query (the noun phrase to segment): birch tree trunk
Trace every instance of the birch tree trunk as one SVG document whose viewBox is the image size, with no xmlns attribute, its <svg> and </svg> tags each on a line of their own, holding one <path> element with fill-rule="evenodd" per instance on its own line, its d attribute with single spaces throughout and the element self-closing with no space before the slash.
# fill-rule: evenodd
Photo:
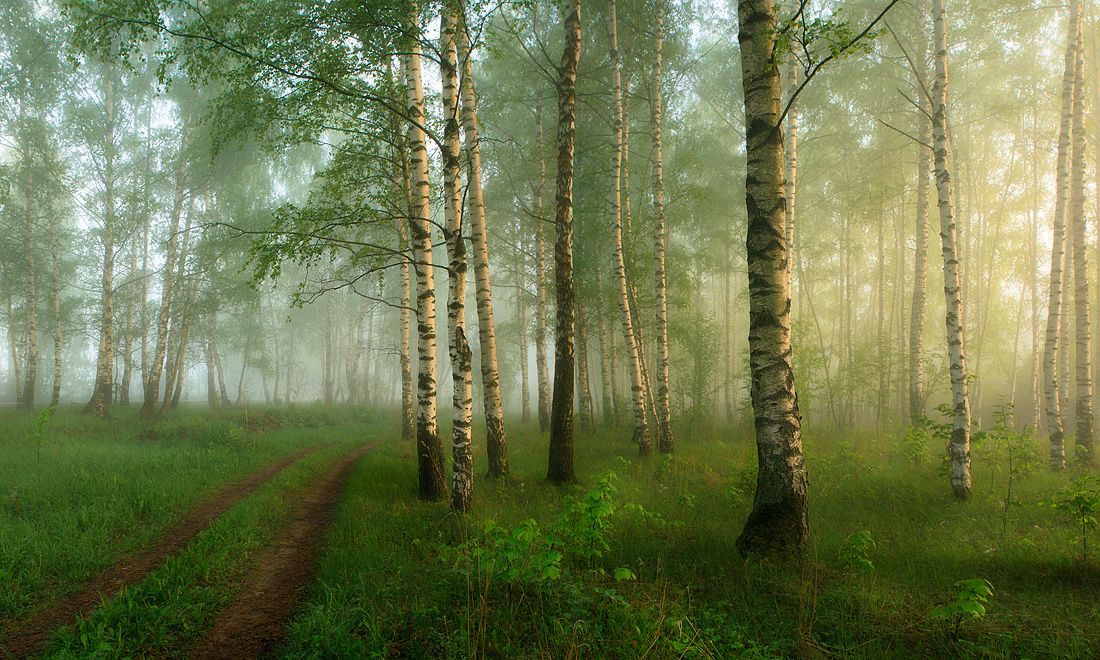
<svg viewBox="0 0 1100 660">
<path fill-rule="evenodd" d="M 951 178 L 948 159 L 947 115 L 948 89 L 947 33 L 944 0 L 933 0 L 935 78 L 932 101 L 934 162 L 944 269 L 946 308 L 946 326 L 953 408 L 953 425 L 950 446 L 952 492 L 957 499 L 967 499 L 971 491 L 970 464 L 970 410 L 968 392 L 965 344 L 964 311 L 960 280 L 956 225 L 953 212 Z"/>
<path fill-rule="evenodd" d="M 576 328 L 577 356 L 576 355 L 577 369 L 578 389 L 580 400 L 580 425 L 590 431 L 595 431 L 595 420 L 593 408 L 587 346 L 587 325 L 582 309 L 578 303 L 577 308 Z"/>
<path fill-rule="evenodd" d="M 743 79 L 746 126 L 746 206 L 748 221 L 746 244 L 749 292 L 749 345 L 752 376 L 751 396 L 754 412 L 759 466 L 753 508 L 736 543 L 742 555 L 753 553 L 776 554 L 801 553 L 808 540 L 807 481 L 802 452 L 801 424 L 791 357 L 790 292 L 786 253 L 783 137 L 780 122 L 780 76 L 772 61 L 776 43 L 776 12 L 774 0 L 738 0 L 739 40 Z"/>
<path fill-rule="evenodd" d="M 652 444 L 649 433 L 646 388 L 643 381 L 641 348 L 638 341 L 630 308 L 627 277 L 625 261 L 621 202 L 622 194 L 621 186 L 623 151 L 623 107 L 621 83 L 621 64 L 617 40 L 616 0 L 609 0 L 608 19 L 612 67 L 613 136 L 611 201 L 614 269 L 624 337 L 629 363 L 634 420 L 633 440 L 638 445 L 640 456 L 647 457 L 652 454 Z"/>
<path fill-rule="evenodd" d="M 528 359 L 528 339 L 526 273 L 526 254 L 524 250 L 517 249 L 516 294 L 515 306 L 520 374 L 520 385 L 521 421 L 525 424 L 530 421 L 529 370 Z"/>
<path fill-rule="evenodd" d="M 8 345 L 12 366 L 13 384 L 15 401 L 17 407 L 22 407 L 23 389 L 22 367 L 18 347 L 15 325 L 15 319 L 11 292 L 8 292 L 5 299 L 6 304 Z"/>
<path fill-rule="evenodd" d="M 928 149 L 923 145 L 929 143 L 929 124 L 923 115 L 918 115 L 918 138 L 923 144 L 917 145 L 916 230 L 916 248 L 915 253 L 913 295 L 910 322 L 909 353 L 909 415 L 912 424 L 917 425 L 924 416 L 925 397 L 924 388 L 923 341 L 927 292 L 928 256 L 928 199 L 930 163 Z"/>
<path fill-rule="evenodd" d="M 794 239 L 796 216 L 797 177 L 798 157 L 798 113 L 797 100 L 793 100 L 788 111 L 785 153 L 786 201 L 785 229 L 786 243 L 787 275 L 789 280 L 793 280 Z M 798 85 L 798 60 L 791 52 L 788 56 L 788 77 L 789 95 L 793 95 Z"/>
<path fill-rule="evenodd" d="M 486 427 L 486 446 L 490 476 L 496 478 L 506 476 L 509 471 L 507 442 L 502 405 L 490 276 L 486 217 L 481 177 L 481 162 L 477 102 L 472 64 L 470 36 L 464 20 L 460 46 L 462 65 L 461 90 L 461 112 L 468 169 L 467 190 L 475 282 L 481 364 L 482 389 Z"/>
<path fill-rule="evenodd" d="M 1078 462 L 1088 465 L 1093 464 L 1093 421 L 1092 398 L 1091 329 L 1085 207 L 1085 153 L 1087 142 L 1084 121 L 1084 102 L 1085 90 L 1083 32 L 1082 19 L 1079 9 L 1075 31 L 1076 49 L 1075 47 L 1073 118 L 1071 136 L 1073 143 L 1072 170 L 1070 185 L 1070 211 L 1067 219 L 1072 228 L 1072 247 L 1076 341 L 1075 360 L 1076 382 L 1075 414 L 1076 418 L 1075 457 Z"/>
<path fill-rule="evenodd" d="M 208 329 L 208 336 L 206 342 L 204 342 L 204 355 L 206 363 L 207 373 L 208 403 L 210 408 L 217 410 L 220 406 L 220 399 L 218 395 L 216 379 L 216 367 L 214 357 L 214 348 L 216 345 L 216 312 L 212 312 L 210 318 Z M 277 392 L 275 397 L 278 398 Z"/>
<path fill-rule="evenodd" d="M 114 286 L 113 282 L 115 214 L 114 186 L 115 128 L 116 117 L 114 79 L 109 76 L 105 82 L 105 109 L 104 164 L 103 175 L 104 179 L 103 258 L 101 282 L 101 297 L 102 313 L 93 393 L 84 411 L 106 418 L 112 400 L 114 349 L 114 312 L 113 308 Z"/>
<path fill-rule="evenodd" d="M 555 270 L 557 310 L 556 315 L 554 389 L 551 416 L 551 429 L 548 458 L 548 480 L 558 483 L 572 483 L 576 481 L 573 458 L 574 342 L 573 219 L 572 199 L 576 124 L 576 78 L 580 54 L 581 24 L 580 20 L 581 0 L 571 0 L 565 19 L 565 40 L 557 85 L 558 109 L 556 198 L 555 225 L 556 229 Z"/>
<path fill-rule="evenodd" d="M 663 453 L 673 452 L 673 435 L 671 426 L 668 330 L 666 255 L 668 240 L 668 230 L 666 226 L 664 198 L 662 121 L 663 114 L 662 80 L 664 25 L 664 5 L 662 1 L 658 6 L 656 18 L 656 40 L 652 102 L 653 158 L 654 187 L 653 196 L 655 222 L 654 227 L 655 293 L 656 317 L 656 386 L 655 413 L 657 432 L 657 447 Z M 787 231 L 793 233 L 793 224 Z"/>
<path fill-rule="evenodd" d="M 124 406 L 130 406 L 130 388 L 133 371 L 133 344 L 135 340 L 135 320 L 137 297 L 133 290 L 138 283 L 134 280 L 127 288 L 131 290 L 126 302 L 126 313 L 123 346 L 123 372 L 119 389 L 119 403 Z M 135 243 L 131 241 L 128 247 L 129 259 L 129 271 L 128 276 L 132 279 L 136 276 L 137 252 Z"/>
<path fill-rule="evenodd" d="M 547 348 L 547 328 L 549 320 L 547 285 L 547 267 L 543 195 L 545 180 L 545 160 L 543 120 L 540 112 L 537 116 L 537 135 L 539 170 L 539 178 L 536 189 L 536 273 L 536 323 L 535 328 L 537 399 L 537 412 L 540 432 L 545 433 L 550 430 L 550 402 Z"/>
<path fill-rule="evenodd" d="M 615 420 L 615 414 L 612 387 L 613 387 L 609 356 L 612 350 L 611 341 L 606 337 L 607 330 L 605 320 L 605 314 L 601 311 L 597 316 L 597 327 L 600 358 L 601 394 L 602 404 L 602 411 L 601 420 L 604 425 L 612 425 Z"/>
<path fill-rule="evenodd" d="M 462 233 L 463 225 L 461 179 L 461 152 L 459 120 L 458 59 L 456 32 L 458 28 L 458 13 L 455 2 L 449 2 L 442 8 L 440 20 L 440 39 L 444 132 L 442 150 L 444 185 L 445 237 L 449 259 L 448 330 L 453 386 L 452 458 L 453 470 L 451 494 L 451 509 L 462 512 L 470 510 L 472 496 L 473 466 L 471 428 L 473 409 L 472 355 L 465 335 L 465 311 L 467 260 L 465 243 Z"/>
<path fill-rule="evenodd" d="M 53 316 L 53 340 L 54 344 L 53 385 L 51 401 L 51 406 L 58 406 L 61 399 L 63 335 L 61 312 L 61 279 L 60 268 L 58 218 L 54 217 L 52 198 L 47 187 L 46 202 L 46 211 L 50 227 L 51 276 L 51 300 Z"/>
<path fill-rule="evenodd" d="M 34 248 L 35 209 L 34 204 L 34 179 L 31 169 L 30 154 L 30 145 L 24 143 L 23 147 L 27 154 L 24 158 L 25 174 L 25 220 L 24 253 L 27 270 L 27 352 L 25 368 L 25 381 L 23 389 L 22 407 L 28 409 L 34 408 L 37 385 L 38 353 L 37 307 L 38 303 Z"/>
<path fill-rule="evenodd" d="M 444 468 L 444 457 L 437 424 L 436 387 L 436 312 L 430 217 L 430 192 L 428 156 L 424 129 L 425 115 L 419 43 L 415 39 L 410 43 L 409 52 L 403 56 L 408 99 L 408 140 L 410 156 L 413 210 L 408 222 L 417 281 L 418 368 L 417 389 L 417 442 L 420 497 L 429 500 L 443 500 L 447 495 Z M 415 8 L 409 13 L 409 26 L 415 34 L 419 30 Z"/>
<path fill-rule="evenodd" d="M 398 219 L 397 224 L 399 247 L 402 256 L 400 266 L 401 293 L 399 355 L 401 379 L 401 396 L 402 440 L 410 441 L 415 438 L 414 405 L 411 342 L 411 317 L 413 306 L 410 265 L 409 223 L 413 217 L 412 190 L 411 176 L 408 159 L 408 151 L 404 134 L 398 129 L 396 138 L 398 154 L 402 172 L 402 186 L 405 199 L 405 209 L 406 217 Z"/>
<path fill-rule="evenodd" d="M 161 300 L 157 323 L 156 343 L 153 352 L 147 380 L 145 384 L 143 405 L 138 414 L 142 417 L 150 417 L 156 414 L 161 381 L 168 344 L 168 333 L 172 299 L 174 295 L 174 276 L 176 267 L 180 220 L 183 213 L 186 184 L 186 167 L 188 136 L 186 126 L 181 140 L 173 204 L 170 220 L 166 257 L 164 267 Z"/>
<path fill-rule="evenodd" d="M 1054 214 L 1050 283 L 1048 297 L 1048 312 L 1043 365 L 1045 413 L 1050 442 L 1050 464 L 1053 471 L 1065 468 L 1064 411 L 1060 394 L 1061 384 L 1060 354 L 1062 350 L 1064 277 L 1066 265 L 1066 208 L 1068 204 L 1069 174 L 1074 86 L 1076 27 L 1079 17 L 1079 1 L 1073 0 L 1070 4 L 1070 13 L 1067 32 L 1062 94 L 1062 112 L 1057 155 L 1056 194 Z"/>
<path fill-rule="evenodd" d="M 723 365 L 722 372 L 724 377 L 723 394 L 725 416 L 727 425 L 732 427 L 735 421 L 735 410 L 733 393 L 735 385 L 734 380 L 734 368 L 732 354 L 732 338 L 733 331 L 731 315 L 731 281 L 732 277 L 731 250 L 727 249 L 727 261 L 723 275 L 723 333 L 722 337 L 723 349 Z"/>
</svg>

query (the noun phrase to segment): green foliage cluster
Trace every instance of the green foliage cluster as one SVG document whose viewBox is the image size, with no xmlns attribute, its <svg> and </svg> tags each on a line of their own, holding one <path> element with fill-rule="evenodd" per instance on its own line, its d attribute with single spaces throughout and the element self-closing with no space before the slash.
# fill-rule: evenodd
<svg viewBox="0 0 1100 660">
<path fill-rule="evenodd" d="M 1089 533 L 1098 526 L 1098 515 L 1100 515 L 1100 479 L 1090 475 L 1079 475 L 1067 486 L 1055 492 L 1049 499 L 1044 500 L 1040 503 L 1049 507 L 1071 521 L 1077 529 L 1083 559 L 1088 560 L 1088 541 Z"/>
<path fill-rule="evenodd" d="M 935 619 L 953 622 L 953 639 L 957 642 L 960 627 L 964 621 L 981 619 L 985 617 L 987 611 L 985 605 L 993 595 L 993 589 L 988 580 L 980 578 L 972 578 L 958 581 L 954 584 L 958 590 L 953 601 L 930 610 L 930 616 Z"/>
<path fill-rule="evenodd" d="M 616 474 L 609 469 L 597 479 L 593 487 L 580 498 L 568 497 L 563 511 L 548 531 L 542 532 L 536 520 L 528 518 L 510 529 L 491 519 L 485 522 L 482 537 L 468 541 L 457 549 L 455 560 L 460 570 L 511 583 L 541 585 L 557 580 L 563 576 L 562 561 L 569 558 L 577 565 L 593 569 L 610 549 L 606 536 L 615 510 Z M 619 567 L 612 574 L 616 581 L 635 580 L 636 576 L 629 568 Z M 635 504 L 632 511 L 648 512 Z"/>
</svg>

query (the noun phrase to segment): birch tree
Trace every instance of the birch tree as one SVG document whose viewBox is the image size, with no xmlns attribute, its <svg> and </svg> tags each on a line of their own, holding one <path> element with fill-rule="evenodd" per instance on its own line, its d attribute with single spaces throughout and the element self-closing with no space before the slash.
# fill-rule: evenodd
<svg viewBox="0 0 1100 660">
<path fill-rule="evenodd" d="M 466 512 L 471 506 L 473 465 L 471 431 L 473 404 L 472 356 L 465 334 L 465 307 L 467 264 L 465 242 L 462 234 L 463 224 L 461 189 L 461 151 L 459 123 L 458 62 L 457 34 L 459 21 L 456 3 L 447 3 L 441 11 L 440 24 L 440 41 L 444 130 L 443 143 L 444 206 L 446 225 L 445 238 L 449 257 L 448 332 L 453 381 L 452 460 L 453 472 L 451 494 L 451 509 Z"/>
<path fill-rule="evenodd" d="M 1091 341 L 1091 320 L 1089 294 L 1089 271 L 1087 253 L 1085 202 L 1085 154 L 1087 143 L 1084 121 L 1085 78 L 1084 73 L 1083 19 L 1079 8 L 1077 20 L 1073 28 L 1075 43 L 1074 66 L 1074 95 L 1072 107 L 1072 169 L 1069 194 L 1070 206 L 1067 221 L 1072 228 L 1071 242 L 1074 283 L 1074 318 L 1076 334 L 1075 364 L 1076 378 L 1076 428 L 1075 445 L 1076 459 L 1083 464 L 1093 464 L 1093 433 Z"/>
<path fill-rule="evenodd" d="M 416 429 L 420 497 L 429 500 L 442 500 L 447 494 L 444 472 L 444 457 L 437 424 L 436 389 L 436 314 L 430 214 L 430 188 L 428 156 L 424 126 L 425 117 L 420 48 L 418 41 L 414 38 L 409 44 L 408 53 L 402 56 L 407 95 L 408 141 L 410 152 L 411 194 L 413 204 L 408 223 L 416 275 L 417 294 L 416 298 L 418 350 L 417 403 Z M 409 25 L 415 34 L 418 30 L 418 18 L 414 8 L 409 14 Z"/>
<path fill-rule="evenodd" d="M 1048 312 L 1043 365 L 1045 412 L 1050 442 L 1050 464 L 1052 469 L 1059 470 L 1065 467 L 1064 428 L 1064 411 L 1060 394 L 1061 384 L 1060 358 L 1062 339 L 1063 294 L 1066 264 L 1066 222 L 1069 188 L 1069 175 L 1076 53 L 1076 26 L 1079 21 L 1079 0 L 1073 0 L 1070 4 L 1065 53 L 1061 103 L 1061 119 L 1058 143 L 1055 199 L 1050 282 L 1048 293 Z"/>
<path fill-rule="evenodd" d="M 498 478 L 508 475 L 508 451 L 500 389 L 500 382 L 489 266 L 488 234 L 482 185 L 481 154 L 476 96 L 472 64 L 470 34 L 463 15 L 463 27 L 459 46 L 462 65 L 461 88 L 461 111 L 468 170 L 467 180 L 469 205 L 471 242 L 473 253 L 481 360 L 481 368 L 486 426 L 486 446 L 490 477 Z"/>
<path fill-rule="evenodd" d="M 624 250 L 621 189 L 623 150 L 623 110 L 620 57 L 618 48 L 616 4 L 615 0 L 609 0 L 608 19 L 612 65 L 611 78 L 612 82 L 613 130 L 611 201 L 614 267 L 624 340 L 627 350 L 634 418 L 633 440 L 638 446 L 640 455 L 646 457 L 652 455 L 652 445 L 648 424 L 649 416 L 647 392 L 643 378 L 642 354 L 635 328 L 635 318 L 631 311 Z"/>
<path fill-rule="evenodd" d="M 935 176 L 937 191 L 945 284 L 947 344 L 952 395 L 953 414 L 950 447 L 952 492 L 957 499 L 967 499 L 971 491 L 970 464 L 970 406 L 968 394 L 963 301 L 960 281 L 957 231 L 952 203 L 952 189 L 948 155 L 948 121 L 947 117 L 948 93 L 947 26 L 945 12 L 945 0 L 932 0 L 935 77 L 932 96 L 932 126 Z"/>
<path fill-rule="evenodd" d="M 752 377 L 751 398 L 756 421 L 756 440 L 759 465 L 753 508 L 736 543 L 741 553 L 782 554 L 801 551 L 808 539 L 807 482 L 802 453 L 801 423 L 791 357 L 790 286 L 786 250 L 783 137 L 781 129 L 780 74 L 772 59 L 776 49 L 776 9 L 774 0 L 738 0 L 739 33 L 746 124 L 746 204 L 748 223 L 746 243 L 749 287 L 749 346 Z"/>
<path fill-rule="evenodd" d="M 663 51 L 665 8 L 663 0 L 659 1 L 655 19 L 657 31 L 652 88 L 651 110 L 653 137 L 653 168 L 654 184 L 653 195 L 654 217 L 654 241 L 656 332 L 655 340 L 657 352 L 656 367 L 657 375 L 655 409 L 658 449 L 663 453 L 670 453 L 673 449 L 673 434 L 671 429 L 667 289 L 666 257 L 668 238 L 665 214 L 663 162 L 663 138 L 662 134 L 663 102 L 661 87 L 663 83 Z M 788 281 L 789 277 L 789 262 L 788 258 Z"/>
<path fill-rule="evenodd" d="M 581 0 L 571 0 L 565 19 L 565 43 L 558 73 L 557 91 L 558 107 L 556 197 L 555 227 L 556 231 L 555 256 L 556 312 L 554 381 L 548 465 L 548 480 L 559 483 L 576 482 L 573 459 L 574 413 L 574 321 L 575 317 L 573 271 L 573 179 L 576 124 L 576 88 L 581 36 Z"/>
</svg>

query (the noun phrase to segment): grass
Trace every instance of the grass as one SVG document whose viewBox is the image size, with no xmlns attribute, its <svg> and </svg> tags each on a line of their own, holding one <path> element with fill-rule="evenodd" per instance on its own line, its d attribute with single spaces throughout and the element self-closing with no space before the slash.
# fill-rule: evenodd
<svg viewBox="0 0 1100 660">
<path fill-rule="evenodd" d="M 254 563 L 255 553 L 273 542 L 296 501 L 298 493 L 316 479 L 344 448 L 335 447 L 306 457 L 269 480 L 258 491 L 236 505 L 204 531 L 181 553 L 172 557 L 140 583 L 120 593 L 75 625 L 60 632 L 46 655 L 50 657 L 159 657 L 180 655 L 205 632 L 220 610 L 239 592 L 243 578 Z"/>
<path fill-rule="evenodd" d="M 123 554 L 137 550 L 162 534 L 186 509 L 225 482 L 245 474 L 297 448 L 326 440 L 324 427 L 340 421 L 315 412 L 248 415 L 241 410 L 213 417 L 201 411 L 179 411 L 154 424 L 138 420 L 133 411 L 119 410 L 111 420 L 100 420 L 66 408 L 54 414 L 40 443 L 33 440 L 36 415 L 11 411 L 4 413 L 0 449 L 0 563 L 0 628 L 27 615 L 33 608 L 56 596 L 70 593 L 90 577 L 114 563 Z"/>
<path fill-rule="evenodd" d="M 791 656 L 888 657 L 1095 657 L 1100 654 L 1100 635 L 1095 628 L 1100 592 L 1100 571 L 1094 559 L 1083 560 L 1074 527 L 1037 503 L 1068 482 L 1071 475 L 1038 472 L 1018 482 L 1006 532 L 1001 533 L 1006 470 L 980 445 L 974 449 L 974 496 L 966 503 L 953 502 L 946 477 L 931 458 L 919 465 L 905 458 L 890 434 L 806 438 L 811 491 L 809 560 L 794 565 L 740 559 L 734 545 L 753 495 L 755 450 L 743 435 L 682 441 L 675 457 L 637 461 L 626 432 L 589 434 L 578 437 L 578 487 L 561 489 L 545 482 L 545 440 L 533 429 L 510 426 L 513 477 L 506 484 L 479 480 L 472 514 L 462 519 L 441 506 L 416 501 L 413 447 L 393 441 L 361 463 L 334 525 L 312 594 L 291 625 L 287 657 L 624 657 L 787 657 Z M 543 581 L 506 580 L 477 566 L 470 549 L 490 544 L 486 520 L 513 531 L 530 517 L 544 533 L 553 528 L 568 496 L 581 497 L 607 468 L 619 476 L 606 552 L 593 563 L 565 557 L 560 578 Z M 931 609 L 954 599 L 956 580 L 988 578 L 995 590 L 985 619 L 963 622 L 956 640 L 952 623 L 930 617 Z M 855 570 L 841 558 L 850 537 L 863 529 L 871 532 L 870 571 Z M 637 579 L 614 579 L 622 567 Z"/>
<path fill-rule="evenodd" d="M 513 477 L 505 481 L 477 480 L 473 513 L 458 517 L 442 505 L 417 501 L 414 447 L 396 438 L 397 418 L 355 411 L 309 411 L 210 416 L 185 410 L 153 428 L 127 416 L 105 423 L 61 410 L 41 448 L 28 440 L 35 418 L 10 412 L 1 442 L 0 487 L 14 492 L 0 506 L 0 602 L 6 617 L 18 617 L 157 536 L 191 503 L 225 482 L 300 446 L 335 441 L 337 446 L 294 465 L 241 502 L 142 582 L 108 600 L 87 618 L 57 633 L 49 656 L 176 656 L 184 653 L 237 591 L 257 551 L 273 541 L 299 493 L 341 449 L 369 438 L 384 443 L 359 461 L 329 532 L 317 578 L 289 625 L 286 657 L 536 657 L 541 658 L 888 657 L 1100 657 L 1100 563 L 1082 556 L 1077 528 L 1041 502 L 1071 481 L 1073 471 L 1053 475 L 1042 468 L 1018 480 L 1005 525 L 1006 465 L 989 437 L 974 447 L 974 495 L 968 502 L 954 502 L 932 439 L 925 439 L 923 462 L 891 432 L 806 437 L 812 537 L 806 561 L 785 564 L 738 557 L 734 542 L 752 503 L 756 451 L 745 433 L 681 433 L 675 456 L 639 461 L 625 429 L 577 435 L 578 486 L 561 488 L 545 482 L 546 440 L 532 426 L 509 425 Z M 954 623 L 931 617 L 932 610 L 955 599 L 957 580 L 988 579 L 994 589 L 985 618 Z M 1096 530 L 1090 530 L 1089 547 L 1100 548 Z"/>
</svg>

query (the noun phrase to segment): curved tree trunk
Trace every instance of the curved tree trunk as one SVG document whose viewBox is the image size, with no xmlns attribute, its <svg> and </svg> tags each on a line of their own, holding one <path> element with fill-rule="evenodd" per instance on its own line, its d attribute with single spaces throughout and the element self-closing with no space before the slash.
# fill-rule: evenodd
<svg viewBox="0 0 1100 660">
<path fill-rule="evenodd" d="M 148 376 L 144 389 L 144 400 L 139 415 L 143 417 L 150 417 L 156 414 L 161 381 L 168 344 L 168 334 L 171 305 L 174 294 L 174 278 L 176 268 L 179 226 L 182 214 L 186 189 L 186 158 L 188 138 L 186 126 L 181 141 L 176 174 L 176 182 L 173 206 L 171 214 L 165 264 L 163 270 L 163 281 L 160 307 L 158 316 L 156 342 L 149 368 Z"/>
<path fill-rule="evenodd" d="M 953 425 L 950 446 L 952 492 L 957 499 L 967 499 L 971 491 L 970 464 L 970 411 L 967 378 L 963 301 L 960 281 L 957 230 L 953 212 L 951 178 L 948 159 L 947 112 L 948 95 L 947 84 L 948 69 L 946 23 L 944 0 L 933 0 L 935 79 L 933 94 L 933 145 L 944 270 L 946 306 L 946 326 L 953 408 Z"/>
<path fill-rule="evenodd" d="M 617 40 L 616 0 L 610 0 L 608 17 L 612 65 L 613 145 L 611 170 L 612 178 L 611 202 L 613 243 L 613 262 L 624 337 L 629 363 L 634 420 L 634 442 L 639 446 L 639 455 L 646 457 L 652 455 L 652 446 L 648 425 L 647 393 L 642 374 L 642 354 L 635 330 L 629 303 L 627 276 L 625 262 L 622 216 L 622 192 L 621 187 L 623 152 L 623 107 L 621 83 L 621 64 Z"/>
<path fill-rule="evenodd" d="M 657 447 L 663 453 L 670 453 L 673 449 L 673 435 L 671 427 L 669 367 L 666 255 L 668 239 L 668 231 L 665 220 L 662 129 L 663 101 L 661 92 L 662 78 L 662 58 L 664 31 L 664 7 L 662 2 L 657 9 L 656 24 L 657 33 L 652 101 L 653 158 L 654 185 L 653 198 L 655 219 L 654 230 L 656 327 L 656 398 L 654 402 L 657 433 Z M 789 276 L 789 257 L 790 247 L 788 244 L 788 280 Z M 788 229 L 789 236 L 793 229 L 792 224 Z"/>
<path fill-rule="evenodd" d="M 444 457 L 437 424 L 436 395 L 436 313 L 429 198 L 430 190 L 428 157 L 424 127 L 425 115 L 419 44 L 414 40 L 410 45 L 409 52 L 403 56 L 408 99 L 408 139 L 410 154 L 413 212 L 409 220 L 409 229 L 417 280 L 418 372 L 417 385 L 417 443 L 420 497 L 429 500 L 443 500 L 447 494 L 444 472 Z M 415 32 L 418 24 L 415 9 L 410 12 L 410 26 Z"/>
<path fill-rule="evenodd" d="M 573 460 L 574 348 L 573 215 L 572 200 L 574 163 L 577 67 L 580 55 L 581 24 L 580 20 L 581 0 L 572 0 L 565 21 L 565 41 L 557 85 L 558 111 L 556 201 L 555 223 L 557 238 L 555 246 L 555 273 L 557 308 L 556 318 L 554 383 L 548 463 L 548 479 L 559 484 L 576 482 Z"/>
<path fill-rule="evenodd" d="M 780 76 L 772 61 L 776 39 L 776 13 L 774 0 L 740 0 L 738 5 L 740 54 L 745 95 L 747 168 L 746 172 L 747 258 L 749 292 L 749 344 L 752 379 L 751 396 L 754 411 L 759 467 L 753 508 L 736 545 L 743 555 L 754 553 L 774 554 L 801 553 L 808 539 L 807 483 L 802 451 L 801 425 L 791 357 L 790 282 L 786 266 L 783 134 L 780 125 Z"/>
</svg>

